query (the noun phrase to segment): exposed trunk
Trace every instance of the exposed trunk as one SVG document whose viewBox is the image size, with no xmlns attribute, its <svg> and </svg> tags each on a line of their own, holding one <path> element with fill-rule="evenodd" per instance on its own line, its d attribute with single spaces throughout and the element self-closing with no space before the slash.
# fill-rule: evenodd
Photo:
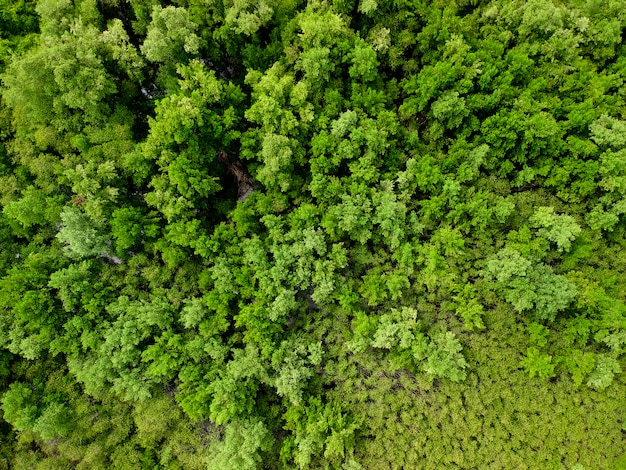
<svg viewBox="0 0 626 470">
<path fill-rule="evenodd" d="M 218 159 L 225 167 L 228 173 L 234 177 L 237 187 L 238 201 L 244 201 L 253 192 L 256 187 L 256 184 L 254 180 L 247 170 L 243 163 L 239 161 L 232 161 L 227 152 L 221 150 L 218 155 Z"/>
</svg>

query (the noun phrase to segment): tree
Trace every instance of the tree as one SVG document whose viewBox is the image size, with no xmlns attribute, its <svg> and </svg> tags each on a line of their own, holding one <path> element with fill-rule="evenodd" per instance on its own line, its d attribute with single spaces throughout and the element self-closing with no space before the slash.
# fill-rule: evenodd
<svg viewBox="0 0 626 470">
<path fill-rule="evenodd" d="M 497 288 L 503 293 L 506 300 L 513 304 L 513 308 L 518 312 L 531 311 L 535 318 L 553 321 L 558 312 L 564 310 L 572 301 L 578 293 L 574 284 L 565 276 L 554 274 L 552 268 L 542 263 L 533 266 L 532 262 L 520 255 L 518 251 L 505 247 L 487 261 L 487 269 L 483 272 L 486 279 L 495 281 Z"/>
<path fill-rule="evenodd" d="M 198 37 L 194 32 L 198 27 L 190 20 L 188 12 L 184 8 L 169 6 L 165 8 L 154 6 L 152 12 L 152 22 L 148 28 L 146 38 L 141 48 L 142 52 L 149 61 L 173 64 L 180 62 L 181 53 L 196 54 L 200 46 Z"/>
<path fill-rule="evenodd" d="M 103 232 L 103 227 L 91 220 L 85 213 L 74 207 L 69 207 L 65 206 L 61 214 L 61 218 L 63 225 L 57 235 L 58 240 L 65 245 L 67 252 L 70 257 L 82 258 L 86 257 L 107 255 L 109 251 L 109 241 L 107 236 Z"/>
<path fill-rule="evenodd" d="M 261 453 L 268 450 L 272 444 L 273 439 L 266 426 L 261 421 L 245 420 L 235 420 L 227 425 L 223 441 L 215 444 L 214 449 L 215 454 L 208 468 L 213 469 L 256 469 L 258 465 L 262 460 Z"/>
<path fill-rule="evenodd" d="M 0 467 L 65 469 L 152 468 L 434 468 L 619 467 L 624 448 L 622 364 L 626 350 L 626 225 L 624 46 L 625 8 L 620 0 L 592 2 L 318 0 L 314 1 L 2 0 L 0 4 L 0 247 Z"/>
</svg>

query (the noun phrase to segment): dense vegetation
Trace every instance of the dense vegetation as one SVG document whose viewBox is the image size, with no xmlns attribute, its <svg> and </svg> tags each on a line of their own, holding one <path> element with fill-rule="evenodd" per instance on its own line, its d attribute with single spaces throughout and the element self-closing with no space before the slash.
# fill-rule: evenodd
<svg viewBox="0 0 626 470">
<path fill-rule="evenodd" d="M 626 469 L 626 185 L 626 9 L 622 0 L 181 0 L 0 0 L 0 65 L 2 81 L 0 123 L 0 469 L 168 469 L 335 468 Z"/>
</svg>

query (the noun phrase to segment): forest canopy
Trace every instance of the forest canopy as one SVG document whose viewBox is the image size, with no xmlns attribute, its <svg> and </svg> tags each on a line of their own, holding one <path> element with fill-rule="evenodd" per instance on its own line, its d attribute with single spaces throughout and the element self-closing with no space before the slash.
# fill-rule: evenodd
<svg viewBox="0 0 626 470">
<path fill-rule="evenodd" d="M 581 470 L 626 468 L 626 155 L 626 9 L 622 0 L 67 0 L 0 0 L 0 469 L 248 469 L 547 468 Z"/>
</svg>

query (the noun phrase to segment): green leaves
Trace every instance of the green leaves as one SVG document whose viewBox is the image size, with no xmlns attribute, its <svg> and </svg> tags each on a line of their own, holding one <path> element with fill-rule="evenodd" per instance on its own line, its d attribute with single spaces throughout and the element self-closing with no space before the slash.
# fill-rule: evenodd
<svg viewBox="0 0 626 470">
<path fill-rule="evenodd" d="M 264 137 L 262 144 L 261 156 L 264 165 L 256 177 L 269 188 L 277 188 L 283 192 L 287 191 L 290 187 L 292 178 L 291 176 L 294 166 L 292 161 L 293 153 L 291 146 L 290 139 L 281 135 L 269 134 Z"/>
<path fill-rule="evenodd" d="M 0 345 L 13 353 L 31 360 L 40 358 L 49 347 L 63 321 L 63 313 L 47 285 L 50 273 L 57 269 L 62 261 L 59 253 L 52 250 L 42 250 L 37 253 L 24 253 L 23 261 L 16 261 L 13 266 L 0 281 L 0 321 L 4 325 L 0 337 Z"/>
<path fill-rule="evenodd" d="M 382 349 L 387 349 L 400 359 L 399 363 L 406 367 L 410 364 L 417 369 L 418 367 L 426 373 L 438 378 L 444 377 L 456 382 L 464 380 L 466 376 L 465 369 L 467 365 L 466 361 L 461 353 L 463 347 L 453 332 L 435 332 L 428 337 L 421 332 L 422 324 L 418 319 L 418 314 L 415 309 L 405 307 L 398 309 L 392 309 L 389 313 L 378 316 L 372 316 L 368 318 L 365 314 L 358 314 L 352 324 L 354 335 L 348 344 L 349 348 L 358 353 L 363 351 L 369 346 Z"/>
<path fill-rule="evenodd" d="M 504 284 L 517 277 L 522 277 L 526 275 L 532 263 L 528 260 L 520 255 L 516 250 L 505 248 L 497 253 L 497 255 L 488 260 L 486 273 L 489 278 L 494 279 L 498 282 Z"/>
<path fill-rule="evenodd" d="M 72 424 L 70 412 L 65 405 L 58 403 L 53 403 L 47 406 L 35 423 L 32 430 L 36 432 L 45 440 L 49 440 L 60 437 L 66 437 L 72 429 Z"/>
<path fill-rule="evenodd" d="M 179 7 L 169 6 L 165 8 L 154 6 L 152 12 L 152 21 L 148 28 L 146 39 L 141 47 L 142 52 L 151 62 L 173 63 L 182 62 L 185 55 L 192 55 L 197 53 L 200 47 L 200 38 L 193 32 L 198 28 L 190 19 L 187 10 Z"/>
<path fill-rule="evenodd" d="M 349 73 L 351 77 L 362 80 L 364 82 L 375 80 L 378 76 L 378 62 L 374 48 L 362 40 L 356 42 L 352 60 L 354 64 L 349 68 Z"/>
<path fill-rule="evenodd" d="M 258 355 L 258 351 L 253 345 L 243 350 L 235 350 L 233 359 L 220 374 L 218 378 L 211 383 L 208 390 L 212 395 L 209 418 L 214 422 L 219 425 L 239 417 L 244 417 L 252 415 L 254 411 L 255 397 L 259 387 L 258 379 L 265 372 L 264 367 Z"/>
<path fill-rule="evenodd" d="M 61 219 L 63 224 L 57 235 L 58 240 L 65 245 L 68 256 L 73 257 L 80 258 L 105 255 L 109 252 L 108 237 L 103 232 L 103 227 L 91 220 L 85 213 L 74 207 L 69 207 L 65 206 L 61 214 Z"/>
<path fill-rule="evenodd" d="M 590 124 L 589 128 L 594 142 L 599 145 L 617 150 L 626 147 L 626 122 L 612 117 L 605 114 Z"/>
<path fill-rule="evenodd" d="M 566 357 L 565 364 L 568 370 L 572 375 L 572 380 L 576 385 L 580 386 L 594 369 L 596 365 L 596 356 L 592 353 L 584 352 L 580 350 L 573 350 L 571 357 Z"/>
<path fill-rule="evenodd" d="M 396 347 L 400 349 L 409 349 L 415 337 L 412 331 L 416 325 L 417 313 L 414 309 L 404 308 L 400 310 L 394 310 L 389 314 L 385 314 L 379 317 L 379 324 L 375 332 L 371 346 L 376 348 L 395 349 Z"/>
<path fill-rule="evenodd" d="M 2 407 L 4 414 L 4 418 L 19 430 L 25 430 L 33 427 L 36 420 L 37 407 L 32 403 L 33 397 L 33 391 L 24 383 L 19 382 L 10 385 L 8 390 L 2 395 Z"/>
<path fill-rule="evenodd" d="M 11 383 L 8 390 L 2 396 L 1 400 L 5 420 L 10 423 L 18 430 L 23 432 L 32 431 L 39 434 L 42 440 L 48 440 L 68 436 L 74 426 L 72 422 L 72 412 L 63 404 L 56 401 L 50 402 L 50 397 L 45 397 L 42 404 L 41 387 L 34 387 L 22 382 Z"/>
<path fill-rule="evenodd" d="M 596 359 L 596 366 L 588 378 L 587 385 L 597 390 L 601 390 L 607 388 L 613 380 L 614 374 L 622 372 L 618 361 L 614 358 L 606 355 L 598 355 Z"/>
<path fill-rule="evenodd" d="M 426 360 L 422 367 L 426 373 L 436 376 L 448 378 L 454 382 L 462 381 L 466 378 L 466 374 L 465 370 L 467 363 L 461 353 L 463 347 L 453 333 L 448 331 L 444 333 L 440 333 L 433 336 L 426 352 Z"/>
<path fill-rule="evenodd" d="M 433 115 L 442 125 L 443 129 L 454 129 L 460 125 L 464 117 L 466 117 L 469 113 L 466 109 L 464 98 L 460 97 L 456 91 L 443 93 L 432 105 L 431 111 Z"/>
<path fill-rule="evenodd" d="M 24 227 L 30 227 L 34 225 L 43 225 L 50 222 L 58 208 L 55 199 L 46 197 L 44 192 L 30 185 L 27 189 L 22 192 L 22 196 L 19 200 L 11 202 L 4 207 L 3 211 L 6 216 L 17 221 Z"/>
<path fill-rule="evenodd" d="M 310 468 L 522 468 L 604 464 L 609 468 L 623 451 L 619 410 L 625 387 L 619 377 L 626 348 L 625 259 L 626 169 L 624 110 L 623 4 L 616 0 L 570 4 L 534 1 L 434 2 L 223 0 L 177 2 L 97 0 L 51 1 L 25 2 L 2 0 L 0 8 L 0 65 L 3 69 L 0 114 L 0 246 L 0 388 L 6 425 L 0 425 L 0 466 L 62 468 Z"/>
<path fill-rule="evenodd" d="M 157 236 L 160 228 L 154 213 L 144 214 L 140 209 L 132 207 L 124 207 L 114 211 L 110 220 L 111 235 L 115 241 L 116 253 L 121 256 L 127 254 L 128 250 L 140 248 L 146 241 Z"/>
<path fill-rule="evenodd" d="M 519 252 L 510 248 L 504 248 L 487 261 L 487 267 L 484 273 L 485 279 L 496 281 L 496 285 L 499 291 L 503 293 L 505 299 L 512 304 L 514 309 L 518 312 L 530 311 L 535 318 L 546 320 L 554 320 L 557 314 L 568 306 L 577 295 L 577 290 L 574 284 L 566 277 L 555 274 L 551 268 L 543 263 L 535 265 L 527 259 L 521 256 Z"/>
<path fill-rule="evenodd" d="M 310 345 L 307 351 L 305 344 L 287 341 L 283 341 L 280 346 L 272 353 L 272 365 L 276 372 L 274 377 L 270 381 L 276 389 L 277 394 L 287 400 L 294 406 L 300 406 L 303 402 L 303 391 L 306 387 L 309 379 L 315 375 L 316 371 L 313 366 L 318 365 L 322 358 L 323 352 L 320 342 L 316 345 Z"/>
<path fill-rule="evenodd" d="M 258 464 L 262 461 L 260 453 L 269 449 L 272 444 L 274 439 L 263 422 L 252 420 L 235 420 L 227 425 L 223 441 L 216 446 L 214 457 L 211 461 L 208 468 L 217 470 L 221 469 L 236 470 L 234 469 L 251 470 L 258 468 Z"/>
<path fill-rule="evenodd" d="M 233 106 L 243 99 L 238 87 L 221 81 L 202 63 L 195 61 L 189 65 L 178 68 L 181 77 L 179 81 L 180 92 L 167 97 L 160 101 L 157 106 L 155 119 L 150 120 L 150 133 L 142 147 L 144 159 L 156 161 L 160 172 L 152 176 L 151 185 L 153 189 L 146 197 L 146 201 L 161 211 L 169 222 L 193 218 L 196 210 L 206 210 L 212 207 L 208 198 L 222 189 L 220 178 L 225 172 L 217 158 L 222 152 L 229 153 L 231 142 L 239 135 L 235 130 L 238 118 Z"/>
<path fill-rule="evenodd" d="M 522 359 L 521 364 L 529 374 L 531 378 L 537 376 L 540 378 L 544 379 L 553 377 L 556 374 L 554 370 L 555 366 L 552 362 L 552 356 L 542 353 L 535 347 L 531 347 L 527 351 L 526 356 Z"/>
<path fill-rule="evenodd" d="M 571 247 L 571 242 L 581 233 L 581 227 L 578 225 L 573 217 L 566 215 L 555 215 L 553 207 L 539 207 L 530 219 L 530 223 L 539 228 L 538 232 L 538 236 L 543 237 L 557 244 L 558 251 L 569 251 Z"/>
<path fill-rule="evenodd" d="M 254 35 L 260 28 L 267 25 L 274 16 L 276 10 L 282 9 L 289 6 L 278 3 L 274 0 L 264 0 L 260 2 L 253 2 L 249 0 L 228 0 L 224 2 L 225 12 L 225 16 L 224 21 L 226 26 L 234 29 L 237 33 L 241 33 L 250 36 Z"/>
<path fill-rule="evenodd" d="M 477 329 L 481 329 L 485 328 L 482 318 L 485 310 L 479 300 L 475 298 L 476 294 L 476 291 L 474 287 L 468 284 L 464 286 L 462 291 L 454 299 L 457 305 L 456 308 L 456 314 L 464 320 L 466 328 L 470 330 Z"/>
<path fill-rule="evenodd" d="M 293 432 L 293 437 L 284 441 L 281 453 L 283 457 L 292 457 L 299 468 L 308 468 L 313 462 L 320 461 L 330 462 L 338 465 L 348 453 L 353 451 L 355 443 L 354 434 L 358 426 L 338 405 L 330 403 L 322 403 L 319 398 L 311 398 L 305 405 L 291 408 L 286 415 L 287 422 L 286 429 Z"/>
</svg>

